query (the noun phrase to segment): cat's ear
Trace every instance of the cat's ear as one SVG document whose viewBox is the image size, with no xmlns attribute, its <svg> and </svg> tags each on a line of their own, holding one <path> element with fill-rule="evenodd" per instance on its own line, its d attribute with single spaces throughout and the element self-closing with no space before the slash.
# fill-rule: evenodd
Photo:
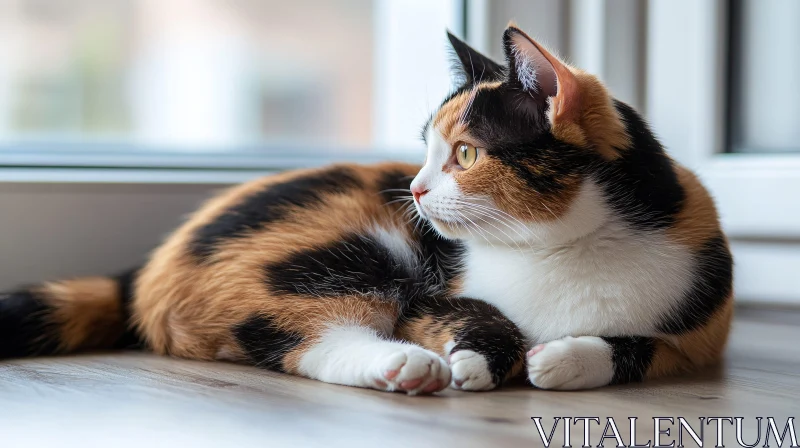
<svg viewBox="0 0 800 448">
<path fill-rule="evenodd" d="M 470 84 L 482 81 L 492 81 L 501 80 L 504 75 L 504 67 L 483 55 L 458 38 L 448 31 L 447 35 L 453 49 L 455 56 L 452 69 L 457 80 L 465 84 Z"/>
<path fill-rule="evenodd" d="M 567 66 L 543 47 L 514 25 L 510 25 L 506 30 L 503 37 L 504 48 L 509 68 L 509 72 L 507 82 L 527 94 L 539 103 L 546 102 L 548 98 L 552 98 L 550 102 L 552 108 L 551 115 L 552 119 L 570 119 L 573 115 L 578 113 L 579 97 L 578 83 L 574 75 Z"/>
</svg>

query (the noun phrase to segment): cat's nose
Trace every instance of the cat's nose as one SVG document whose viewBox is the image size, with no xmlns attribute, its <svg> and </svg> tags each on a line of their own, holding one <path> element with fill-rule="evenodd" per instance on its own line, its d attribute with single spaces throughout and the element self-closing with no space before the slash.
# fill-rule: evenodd
<svg viewBox="0 0 800 448">
<path fill-rule="evenodd" d="M 415 201 L 419 203 L 422 196 L 423 196 L 429 192 L 429 190 L 423 187 L 417 186 L 412 186 L 411 189 L 412 194 L 415 200 Z"/>
</svg>

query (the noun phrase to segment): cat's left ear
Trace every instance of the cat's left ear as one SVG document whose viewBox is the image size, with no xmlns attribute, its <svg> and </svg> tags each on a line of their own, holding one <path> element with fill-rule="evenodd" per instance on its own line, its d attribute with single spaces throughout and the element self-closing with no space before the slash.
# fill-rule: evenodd
<svg viewBox="0 0 800 448">
<path fill-rule="evenodd" d="M 459 81 L 465 84 L 471 84 L 483 81 L 496 81 L 501 80 L 504 74 L 504 67 L 477 51 L 448 31 L 447 35 L 451 45 L 457 61 L 454 61 L 453 68 L 454 74 Z"/>
<path fill-rule="evenodd" d="M 509 67 L 508 84 L 524 92 L 538 103 L 546 103 L 550 98 L 550 115 L 552 120 L 566 120 L 570 121 L 579 113 L 580 93 L 575 76 L 566 65 L 517 27 L 510 25 L 506 30 L 503 37 L 504 48 Z"/>
</svg>

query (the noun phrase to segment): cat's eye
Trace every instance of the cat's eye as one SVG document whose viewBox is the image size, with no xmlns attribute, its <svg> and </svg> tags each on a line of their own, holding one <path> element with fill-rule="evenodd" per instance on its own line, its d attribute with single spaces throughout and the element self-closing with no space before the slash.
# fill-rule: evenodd
<svg viewBox="0 0 800 448">
<path fill-rule="evenodd" d="M 462 142 L 457 145 L 456 150 L 456 158 L 458 163 L 462 168 L 467 169 L 471 168 L 477 160 L 478 156 L 478 150 L 475 146 Z"/>
</svg>

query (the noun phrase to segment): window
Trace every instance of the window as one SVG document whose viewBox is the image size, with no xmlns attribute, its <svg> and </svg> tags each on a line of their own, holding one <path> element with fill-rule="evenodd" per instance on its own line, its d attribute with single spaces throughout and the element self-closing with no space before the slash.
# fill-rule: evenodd
<svg viewBox="0 0 800 448">
<path fill-rule="evenodd" d="M 209 154 L 238 152 L 243 154 L 368 153 L 390 149 L 422 151 L 417 132 L 430 110 L 450 89 L 444 29 L 459 29 L 461 18 L 460 1 L 444 0 L 344 0 L 325 2 L 311 0 L 7 0 L 0 3 L 0 164 L 94 164 L 93 159 L 106 158 L 105 165 L 113 164 L 108 153 L 174 153 Z M 120 164 L 149 162 L 118 158 Z M 177 165 L 197 162 L 185 159 L 168 162 Z M 42 150 L 53 157 L 31 158 Z"/>
<path fill-rule="evenodd" d="M 730 14 L 731 96 L 729 139 L 731 152 L 756 153 L 783 153 L 800 152 L 800 87 L 796 80 L 796 73 L 800 72 L 800 29 L 797 25 L 800 21 L 800 2 L 792 0 L 737 0 L 732 2 Z"/>
<path fill-rule="evenodd" d="M 794 1 L 769 0 L 725 2 L 682 0 L 652 0 L 649 4 L 647 37 L 648 43 L 647 92 L 648 114 L 654 127 L 675 156 L 700 174 L 716 199 L 725 230 L 730 238 L 736 264 L 736 294 L 740 300 L 800 304 L 800 279 L 796 274 L 800 266 L 800 202 L 794 197 L 800 189 L 800 156 L 797 151 L 798 96 L 800 91 L 792 80 L 792 73 L 797 69 L 800 35 L 791 23 L 800 17 L 800 10 Z"/>
</svg>

